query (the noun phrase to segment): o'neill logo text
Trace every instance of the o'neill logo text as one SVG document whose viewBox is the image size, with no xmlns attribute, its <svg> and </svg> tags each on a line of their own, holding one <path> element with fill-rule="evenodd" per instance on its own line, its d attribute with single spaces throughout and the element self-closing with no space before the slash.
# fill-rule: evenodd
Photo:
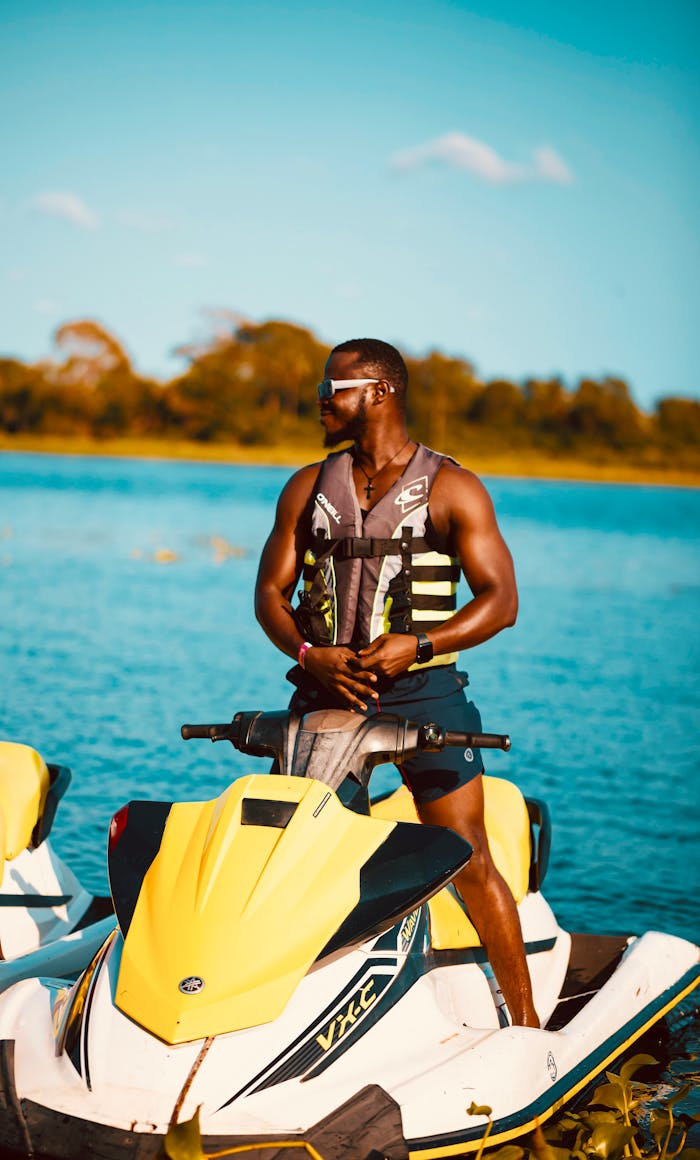
<svg viewBox="0 0 700 1160">
<path fill-rule="evenodd" d="M 395 505 L 400 506 L 404 515 L 413 510 L 427 501 L 428 491 L 428 481 L 426 475 L 404 485 L 400 493 L 395 500 Z"/>
<path fill-rule="evenodd" d="M 339 524 L 341 521 L 340 515 L 335 508 L 323 493 L 319 492 L 316 497 L 316 500 L 323 509 Z"/>
</svg>

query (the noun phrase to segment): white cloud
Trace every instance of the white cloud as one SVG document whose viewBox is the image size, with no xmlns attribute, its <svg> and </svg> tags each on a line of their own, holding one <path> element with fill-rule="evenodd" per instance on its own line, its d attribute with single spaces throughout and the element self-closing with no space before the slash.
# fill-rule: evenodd
<svg viewBox="0 0 700 1160">
<path fill-rule="evenodd" d="M 192 252 L 186 252 L 175 255 L 174 264 L 180 268 L 191 269 L 205 268 L 209 264 L 207 259 L 203 254 Z"/>
<path fill-rule="evenodd" d="M 175 223 L 165 215 L 153 214 L 146 214 L 128 211 L 118 211 L 114 216 L 116 221 L 124 227 L 146 233 L 161 233 L 171 231 L 174 227 Z"/>
<path fill-rule="evenodd" d="M 520 165 L 504 159 L 493 147 L 482 141 L 458 131 L 445 134 L 426 143 L 400 151 L 393 156 L 390 163 L 393 169 L 404 172 L 434 163 L 441 163 L 450 168 L 464 170 L 489 183 L 505 185 L 537 179 L 567 184 L 573 181 L 573 175 L 565 163 L 551 147 L 543 146 L 534 151 L 532 165 Z"/>
<path fill-rule="evenodd" d="M 35 208 L 46 215 L 67 220 L 85 229 L 94 229 L 98 227 L 100 222 L 97 216 L 78 195 L 70 192 L 48 192 L 37 195 L 32 201 Z"/>
<path fill-rule="evenodd" d="M 450 132 L 427 143 L 404 150 L 396 154 L 392 160 L 393 169 L 408 170 L 422 167 L 433 162 L 441 162 L 451 168 L 467 170 L 487 181 L 500 184 L 520 180 L 522 175 L 520 167 L 511 164 L 502 159 L 491 146 L 460 132 Z"/>
<path fill-rule="evenodd" d="M 567 165 L 554 149 L 548 146 L 541 146 L 534 151 L 535 167 L 536 174 L 542 179 L 561 184 L 571 184 L 574 180 L 574 175 Z"/>
</svg>

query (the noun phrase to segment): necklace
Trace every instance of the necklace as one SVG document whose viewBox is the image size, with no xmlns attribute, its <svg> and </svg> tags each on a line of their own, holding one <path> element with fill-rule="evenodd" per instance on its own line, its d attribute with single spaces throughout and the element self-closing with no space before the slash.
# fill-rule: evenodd
<svg viewBox="0 0 700 1160">
<path fill-rule="evenodd" d="M 409 437 L 405 442 L 383 466 L 371 476 L 367 472 L 359 461 L 355 460 L 356 465 L 360 468 L 367 481 L 365 492 L 367 499 L 370 500 L 372 491 L 375 490 L 373 483 L 374 479 L 380 474 L 392 463 L 411 441 Z"/>
</svg>

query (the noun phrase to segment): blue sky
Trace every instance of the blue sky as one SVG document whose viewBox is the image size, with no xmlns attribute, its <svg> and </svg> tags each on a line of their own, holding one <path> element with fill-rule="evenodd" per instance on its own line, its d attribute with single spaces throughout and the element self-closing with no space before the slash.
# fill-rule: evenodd
<svg viewBox="0 0 700 1160">
<path fill-rule="evenodd" d="M 623 375 L 643 407 L 668 394 L 700 395 L 696 341 L 700 272 L 698 149 L 700 8 L 696 0 L 552 2 L 541 0 L 317 4 L 216 2 L 0 0 L 0 239 L 0 352 L 30 360 L 50 354 L 53 328 L 70 317 L 97 317 L 123 342 L 140 371 L 169 377 L 184 365 L 173 348 L 205 337 L 231 313 L 254 319 L 283 317 L 310 327 L 329 344 L 360 334 L 382 337 L 417 355 L 433 348 L 469 358 L 483 377 L 562 374 L 570 386 L 582 375 Z"/>
</svg>

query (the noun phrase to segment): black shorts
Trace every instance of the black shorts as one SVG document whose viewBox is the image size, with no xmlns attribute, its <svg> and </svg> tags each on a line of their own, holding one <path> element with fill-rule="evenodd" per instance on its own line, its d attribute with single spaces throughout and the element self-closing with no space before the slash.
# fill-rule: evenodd
<svg viewBox="0 0 700 1160">
<path fill-rule="evenodd" d="M 464 688 L 468 683 L 468 676 L 451 665 L 434 667 L 401 676 L 379 694 L 379 710 L 398 714 L 419 724 L 435 723 L 449 730 L 477 733 L 482 731 L 480 714 L 474 703 L 466 699 Z M 420 753 L 398 767 L 405 783 L 418 803 L 433 801 L 448 795 L 485 771 L 480 750 L 450 748 L 437 753 Z M 301 715 L 315 709 L 338 707 L 339 703 L 315 682 L 311 685 L 300 670 L 293 670 L 292 682 L 300 681 L 289 707 Z M 367 715 L 377 711 L 372 705 Z"/>
</svg>

